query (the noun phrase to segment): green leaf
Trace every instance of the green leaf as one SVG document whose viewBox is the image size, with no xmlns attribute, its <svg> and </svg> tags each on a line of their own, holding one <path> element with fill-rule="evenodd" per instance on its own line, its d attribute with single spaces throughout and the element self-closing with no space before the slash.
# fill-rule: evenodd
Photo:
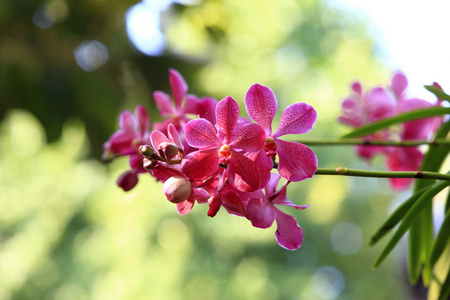
<svg viewBox="0 0 450 300">
<path fill-rule="evenodd" d="M 381 226 L 371 238 L 369 244 L 371 247 L 375 244 L 387 233 L 401 221 L 405 215 L 417 200 L 426 190 L 426 187 L 414 194 L 402 203 L 388 218 Z"/>
<path fill-rule="evenodd" d="M 441 182 L 432 187 L 422 194 L 416 202 L 411 208 L 405 216 L 402 221 L 397 230 L 374 264 L 373 268 L 377 268 L 395 246 L 404 234 L 410 227 L 415 218 L 419 215 L 423 208 L 425 208 L 427 203 L 431 202 L 431 199 L 438 193 L 450 184 L 450 182 Z"/>
<path fill-rule="evenodd" d="M 450 296 L 450 271 L 449 271 L 445 280 L 441 287 L 442 287 L 441 290 L 438 300 L 444 300 L 448 299 L 448 296 Z"/>
<path fill-rule="evenodd" d="M 368 135 L 386 128 L 392 125 L 418 119 L 436 116 L 450 114 L 450 107 L 433 107 L 429 108 L 411 111 L 403 114 L 397 115 L 391 118 L 384 119 L 374 123 L 369 124 L 362 126 L 347 134 L 340 138 L 352 138 L 364 136 Z"/>
<path fill-rule="evenodd" d="M 417 219 L 416 218 L 410 228 L 409 237 L 408 273 L 410 281 L 414 284 L 418 282 L 420 275 L 421 265 L 423 268 L 423 275 L 424 283 L 428 281 L 431 270 L 429 264 L 431 253 L 431 248 L 433 241 L 432 206 L 430 201 Z M 450 147 L 430 147 L 422 162 L 420 171 L 432 171 L 437 172 L 441 167 L 450 150 Z M 429 179 L 424 180 L 416 180 L 415 182 L 414 191 L 419 191 L 424 188 L 429 187 L 435 183 L 435 180 Z M 440 127 L 435 136 L 435 139 L 444 138 L 447 136 L 450 130 L 450 122 L 446 122 Z"/>
<path fill-rule="evenodd" d="M 444 250 L 447 246 L 450 239 L 450 230 L 449 232 L 450 224 L 450 211 L 447 211 L 445 218 L 439 231 L 434 243 L 431 254 L 430 259 L 430 268 L 432 268 L 443 252 Z"/>
<path fill-rule="evenodd" d="M 425 85 L 424 87 L 429 91 L 434 94 L 435 94 L 437 98 L 444 100 L 450 101 L 450 95 L 446 94 L 443 90 L 433 85 Z"/>
</svg>

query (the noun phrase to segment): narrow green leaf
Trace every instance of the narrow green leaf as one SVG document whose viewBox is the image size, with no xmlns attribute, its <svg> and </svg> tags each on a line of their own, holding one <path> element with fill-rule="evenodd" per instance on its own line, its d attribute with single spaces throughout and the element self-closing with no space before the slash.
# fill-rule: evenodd
<svg viewBox="0 0 450 300">
<path fill-rule="evenodd" d="M 381 263 L 392 250 L 404 234 L 410 227 L 415 218 L 422 210 L 431 199 L 439 192 L 450 184 L 450 182 L 442 182 L 437 184 L 423 193 L 411 208 L 405 216 L 402 221 L 397 230 L 374 264 L 373 268 L 378 267 Z"/>
<path fill-rule="evenodd" d="M 441 291 L 438 300 L 447 300 L 450 295 L 450 269 L 449 271 L 446 278 L 441 287 Z"/>
<path fill-rule="evenodd" d="M 435 94 L 437 98 L 444 100 L 450 101 L 450 95 L 446 94 L 444 91 L 437 87 L 432 85 L 425 85 L 424 87 L 429 91 L 434 94 Z"/>
<path fill-rule="evenodd" d="M 431 269 L 429 264 L 431 253 L 431 248 L 433 241 L 432 206 L 430 201 L 417 218 L 414 220 L 409 232 L 409 237 L 408 273 L 410 281 L 414 284 L 417 283 L 420 278 L 420 272 L 422 266 L 424 283 L 429 279 L 429 275 L 431 275 Z M 441 167 L 450 150 L 450 147 L 440 147 L 440 149 L 436 148 L 429 148 L 422 162 L 420 171 L 433 171 L 437 172 Z M 435 136 L 435 139 L 444 138 L 447 136 L 450 130 L 450 122 L 446 122 L 440 127 Z M 435 180 L 425 179 L 427 180 L 416 180 L 415 182 L 414 191 L 418 191 L 426 187 L 429 187 L 435 183 Z"/>
<path fill-rule="evenodd" d="M 384 119 L 374 123 L 369 124 L 362 126 L 347 134 L 340 138 L 353 138 L 358 137 L 365 136 L 378 131 L 386 128 L 392 125 L 418 119 L 436 116 L 450 114 L 450 107 L 432 107 L 429 108 L 411 111 L 403 114 L 397 115 L 391 118 Z"/>
<path fill-rule="evenodd" d="M 375 233 L 371 238 L 369 244 L 371 247 L 375 244 L 387 233 L 398 224 L 413 205 L 426 190 L 426 187 L 414 194 L 402 203 L 388 218 Z"/>
<path fill-rule="evenodd" d="M 449 232 L 450 224 L 450 211 L 447 211 L 445 218 L 439 231 L 434 243 L 431 254 L 430 261 L 429 265 L 432 269 L 434 265 L 441 255 L 448 244 L 450 239 L 450 230 Z"/>
</svg>

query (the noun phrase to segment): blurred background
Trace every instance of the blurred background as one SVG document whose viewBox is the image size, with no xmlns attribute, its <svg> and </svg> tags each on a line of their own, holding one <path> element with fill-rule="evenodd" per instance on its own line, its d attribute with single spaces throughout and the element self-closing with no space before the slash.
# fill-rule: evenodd
<svg viewBox="0 0 450 300">
<path fill-rule="evenodd" d="M 179 216 L 174 205 L 167 201 L 161 191 L 162 185 L 143 175 L 135 190 L 125 193 L 114 184 L 117 176 L 128 168 L 126 158 L 104 166 L 100 161 L 102 145 L 117 128 L 117 117 L 121 111 L 142 104 L 150 111 L 152 121 L 160 121 L 151 93 L 155 90 L 169 92 L 168 69 L 175 68 L 186 78 L 190 93 L 222 99 L 229 94 L 242 104 L 245 93 L 252 83 L 268 85 L 276 93 L 281 109 L 294 102 L 306 102 L 316 107 L 319 117 L 313 131 L 301 137 L 336 138 L 349 130 L 336 123 L 341 101 L 348 94 L 350 83 L 358 78 L 367 87 L 389 83 L 392 72 L 403 66 L 394 59 L 369 11 L 346 2 L 310 0 L 177 0 L 78 0 L 1 0 L 0 5 L 0 299 L 44 299 L 48 300 L 121 299 L 425 299 L 426 291 L 408 285 L 405 267 L 405 245 L 399 246 L 377 270 L 370 269 L 383 245 L 368 248 L 368 240 L 383 220 L 409 193 L 393 193 L 385 180 L 319 176 L 289 186 L 288 197 L 297 204 L 312 206 L 304 211 L 284 210 L 296 217 L 305 233 L 301 249 L 292 252 L 279 247 L 274 238 L 275 227 L 264 230 L 253 228 L 249 221 L 221 212 L 213 219 L 206 216 L 207 205 L 197 205 L 187 216 Z M 355 158 L 352 147 L 312 147 L 319 159 L 319 167 L 383 168 L 382 160 L 377 160 L 370 166 Z"/>
</svg>

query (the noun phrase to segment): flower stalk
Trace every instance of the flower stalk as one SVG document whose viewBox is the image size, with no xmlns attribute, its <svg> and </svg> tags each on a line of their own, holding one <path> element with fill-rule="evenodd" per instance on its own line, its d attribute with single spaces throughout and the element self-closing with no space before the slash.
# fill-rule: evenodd
<svg viewBox="0 0 450 300">
<path fill-rule="evenodd" d="M 428 179 L 432 179 L 450 181 L 450 174 L 444 174 L 436 172 L 422 171 L 373 171 L 353 169 L 339 167 L 335 169 L 320 168 L 316 171 L 315 175 L 338 175 L 360 177 L 390 178 L 405 178 Z"/>
<path fill-rule="evenodd" d="M 338 145 L 336 146 L 345 145 L 353 145 L 376 146 L 385 146 L 408 147 L 414 147 L 422 145 L 435 146 L 450 146 L 450 140 L 444 138 L 440 139 L 436 139 L 432 141 L 416 140 L 405 140 L 401 141 L 385 140 L 367 140 L 355 138 L 345 138 L 343 139 L 306 139 L 298 140 L 297 142 L 310 146 L 323 146 Z"/>
</svg>

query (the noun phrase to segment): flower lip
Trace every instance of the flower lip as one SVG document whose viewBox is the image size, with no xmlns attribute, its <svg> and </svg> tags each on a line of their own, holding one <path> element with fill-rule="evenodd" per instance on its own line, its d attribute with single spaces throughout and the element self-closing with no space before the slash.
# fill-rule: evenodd
<svg viewBox="0 0 450 300">
<path fill-rule="evenodd" d="M 264 142 L 264 144 L 263 148 L 266 153 L 268 156 L 272 156 L 276 155 L 277 145 L 275 139 L 274 139 L 271 137 L 267 137 Z"/>
<path fill-rule="evenodd" d="M 231 159 L 232 155 L 232 152 L 230 146 L 226 144 L 225 144 L 221 146 L 218 152 L 219 160 L 220 163 L 225 165 L 229 163 Z"/>
</svg>

